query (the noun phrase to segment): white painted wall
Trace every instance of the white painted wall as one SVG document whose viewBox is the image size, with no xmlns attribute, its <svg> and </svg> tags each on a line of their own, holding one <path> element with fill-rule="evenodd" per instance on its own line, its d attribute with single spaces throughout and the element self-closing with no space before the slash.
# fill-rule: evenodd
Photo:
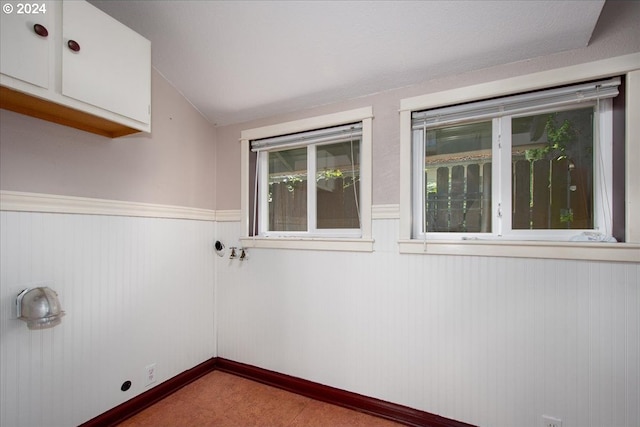
<svg viewBox="0 0 640 427">
<path fill-rule="evenodd" d="M 2 211 L 0 217 L 0 334 L 1 386 L 0 427 L 46 427 L 78 425 L 147 390 L 143 383 L 144 367 L 152 362 L 157 364 L 158 384 L 214 356 L 216 352 L 214 326 L 214 253 L 212 247 L 216 223 L 207 221 Z M 15 315 L 15 297 L 21 289 L 43 283 L 57 291 L 66 314 L 60 325 L 48 330 L 31 331 Z M 120 385 L 130 379 L 134 385 L 128 392 L 121 392 Z"/>
<path fill-rule="evenodd" d="M 563 427 L 637 427 L 640 423 L 640 264 L 459 256 L 435 256 L 398 254 L 398 219 L 374 220 L 375 253 L 328 252 L 251 249 L 248 262 L 221 260 L 217 266 L 217 298 L 218 356 L 416 408 L 485 427 L 540 427 L 542 413 L 563 419 Z M 234 244 L 240 232 L 239 223 L 218 223 L 218 234 Z"/>
<path fill-rule="evenodd" d="M 111 216 L 1 211 L 0 216 L 0 329 L 1 391 L 0 425 L 10 427 L 75 426 L 145 391 L 143 379 L 145 365 L 157 362 L 160 383 L 214 356 L 218 356 L 408 406 L 485 427 L 539 427 L 542 413 L 563 419 L 565 427 L 636 427 L 640 422 L 640 264 L 460 256 L 398 254 L 398 219 L 374 219 L 375 252 L 369 253 L 251 249 L 245 262 L 216 257 L 211 245 L 217 238 L 229 247 L 238 244 L 241 223 Z M 14 300 L 21 288 L 43 283 L 57 290 L 67 314 L 59 327 L 31 332 L 15 317 Z M 134 382 L 131 391 L 120 392 L 120 385 L 127 379 Z"/>
</svg>

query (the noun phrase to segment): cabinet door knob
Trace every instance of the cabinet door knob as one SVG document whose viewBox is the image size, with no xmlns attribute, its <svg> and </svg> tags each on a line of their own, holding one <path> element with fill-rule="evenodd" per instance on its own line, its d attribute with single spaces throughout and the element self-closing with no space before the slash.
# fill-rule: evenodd
<svg viewBox="0 0 640 427">
<path fill-rule="evenodd" d="M 33 29 L 36 34 L 42 37 L 47 37 L 48 35 L 48 30 L 43 25 L 39 24 L 34 24 Z"/>
<path fill-rule="evenodd" d="M 79 52 L 80 50 L 80 45 L 74 40 L 69 40 L 67 44 L 70 50 L 71 50 L 75 52 Z"/>
</svg>

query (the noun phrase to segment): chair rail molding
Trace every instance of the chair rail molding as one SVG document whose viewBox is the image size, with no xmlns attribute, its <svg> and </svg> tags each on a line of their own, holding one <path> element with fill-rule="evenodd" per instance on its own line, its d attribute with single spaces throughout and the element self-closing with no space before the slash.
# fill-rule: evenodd
<svg viewBox="0 0 640 427">
<path fill-rule="evenodd" d="M 179 206 L 90 198 L 49 194 L 9 191 L 1 190 L 0 195 L 0 210 L 5 211 L 34 212 L 98 215 L 142 217 L 184 219 L 210 221 L 216 221 L 216 211 L 212 210 Z"/>
</svg>

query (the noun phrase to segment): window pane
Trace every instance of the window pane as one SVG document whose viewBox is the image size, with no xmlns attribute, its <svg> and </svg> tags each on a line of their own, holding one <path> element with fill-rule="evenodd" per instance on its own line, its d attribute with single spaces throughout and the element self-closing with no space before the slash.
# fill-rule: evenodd
<svg viewBox="0 0 640 427">
<path fill-rule="evenodd" d="M 487 121 L 427 130 L 425 145 L 425 201 L 426 231 L 431 232 L 491 232 L 491 168 L 492 122 Z"/>
<path fill-rule="evenodd" d="M 269 231 L 307 231 L 307 148 L 299 148 L 268 153 L 269 159 Z"/>
<path fill-rule="evenodd" d="M 577 109 L 517 118 L 512 119 L 512 184 L 513 196 L 512 229 L 593 229 L 593 107 Z"/>
<path fill-rule="evenodd" d="M 317 229 L 351 229 L 360 228 L 359 214 L 358 210 L 359 192 L 359 140 L 355 140 L 326 145 L 321 145 L 316 147 L 317 171 L 316 175 L 317 189 Z"/>
</svg>

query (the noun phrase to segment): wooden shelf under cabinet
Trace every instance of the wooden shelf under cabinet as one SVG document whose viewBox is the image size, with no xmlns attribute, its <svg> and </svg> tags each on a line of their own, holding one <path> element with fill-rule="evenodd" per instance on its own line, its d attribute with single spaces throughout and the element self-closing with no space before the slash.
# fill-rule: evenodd
<svg viewBox="0 0 640 427">
<path fill-rule="evenodd" d="M 39 98 L 1 86 L 0 87 L 0 108 L 12 111 L 81 130 L 111 138 L 115 138 L 141 132 L 138 130 L 83 112 Z"/>
</svg>

